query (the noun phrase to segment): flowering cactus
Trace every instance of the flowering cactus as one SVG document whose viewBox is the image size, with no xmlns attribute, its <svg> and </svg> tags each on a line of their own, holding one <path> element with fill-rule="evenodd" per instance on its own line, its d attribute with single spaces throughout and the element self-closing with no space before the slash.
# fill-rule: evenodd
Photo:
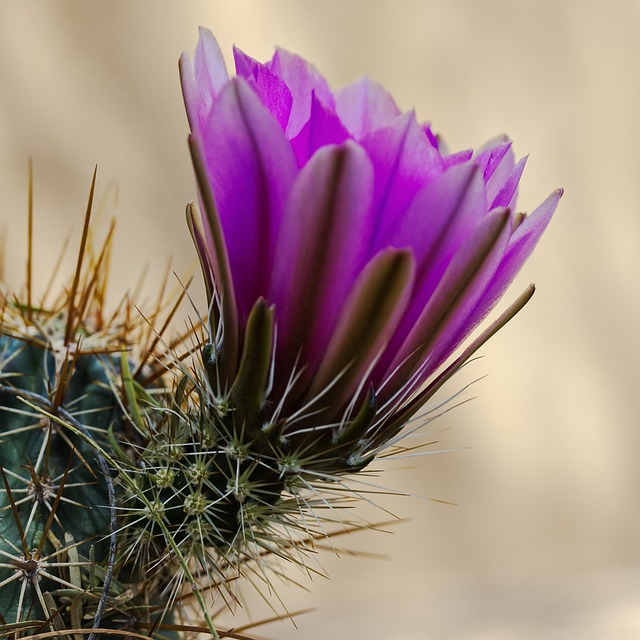
<svg viewBox="0 0 640 640">
<path fill-rule="evenodd" d="M 204 215 L 201 226 L 191 212 L 191 225 L 212 304 L 220 309 L 212 317 L 208 367 L 211 385 L 228 402 L 233 431 L 248 451 L 281 478 L 282 486 L 314 477 L 326 478 L 363 469 L 386 446 L 449 375 L 464 362 L 469 352 L 438 377 L 444 363 L 494 307 L 533 249 L 556 208 L 561 192 L 556 190 L 530 217 L 515 213 L 516 192 L 526 159 L 516 163 L 508 139 L 495 140 L 479 151 L 448 155 L 428 126 L 418 124 L 414 113 L 402 114 L 382 87 L 364 79 L 334 94 L 317 71 L 301 58 L 279 49 L 265 65 L 234 49 L 237 77 L 229 79 L 220 50 L 212 34 L 203 28 L 192 64 L 186 54 L 181 59 L 182 86 L 191 132 L 190 140 Z"/>
<path fill-rule="evenodd" d="M 447 153 L 442 142 L 411 113 L 403 115 L 384 89 L 365 79 L 334 94 L 315 68 L 281 49 L 264 65 L 235 49 L 236 77 L 230 80 L 215 38 L 203 29 L 192 63 L 185 53 L 179 61 L 200 205 L 188 204 L 187 219 L 201 265 L 209 305 L 208 320 L 168 344 L 163 337 L 176 306 L 156 334 L 147 327 L 160 322 L 160 308 L 139 320 L 127 300 L 108 316 L 104 304 L 110 237 L 100 255 L 89 252 L 89 205 L 75 277 L 59 301 L 33 304 L 29 265 L 26 296 L 0 294 L 0 631 L 20 636 L 50 630 L 59 635 L 118 630 L 122 633 L 165 634 L 195 629 L 180 623 L 183 604 L 194 602 L 201 619 L 200 630 L 225 638 L 210 612 L 217 592 L 225 602 L 233 601 L 238 577 L 268 582 L 272 557 L 303 565 L 317 538 L 332 534 L 326 525 L 337 518 L 351 479 L 386 449 L 401 447 L 402 437 L 438 413 L 432 407 L 416 414 L 469 357 L 524 306 L 534 292 L 531 286 L 498 319 L 469 343 L 468 338 L 493 308 L 535 246 L 555 210 L 561 193 L 555 192 L 529 217 L 515 213 L 516 192 L 525 161 L 516 162 L 508 139 L 495 140 L 476 152 Z"/>
<path fill-rule="evenodd" d="M 117 530 L 128 522 L 118 512 L 126 498 L 127 472 L 135 461 L 134 455 L 125 467 L 114 459 L 132 438 L 126 434 L 134 428 L 138 399 L 157 386 L 158 372 L 154 366 L 141 369 L 150 356 L 163 357 L 147 337 L 143 318 L 133 319 L 127 300 L 115 312 L 108 315 L 104 303 L 112 234 L 108 236 L 99 255 L 93 255 L 89 241 L 89 222 L 95 183 L 94 177 L 76 271 L 71 283 L 54 299 L 47 293 L 36 305 L 32 288 L 30 243 L 26 295 L 22 299 L 0 288 L 0 545 L 0 632 L 18 637 L 49 630 L 55 632 L 70 629 L 129 629 L 134 621 L 140 630 L 151 629 L 170 603 L 155 581 L 144 581 L 144 566 L 125 554 L 125 535 Z M 134 344 L 147 341 L 143 351 L 134 352 Z"/>
</svg>

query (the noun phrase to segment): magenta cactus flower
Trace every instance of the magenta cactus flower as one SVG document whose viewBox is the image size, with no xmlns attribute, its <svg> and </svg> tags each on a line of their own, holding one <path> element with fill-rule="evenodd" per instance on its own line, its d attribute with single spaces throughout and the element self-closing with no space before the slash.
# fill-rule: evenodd
<svg viewBox="0 0 640 640">
<path fill-rule="evenodd" d="M 184 98 L 191 131 L 190 141 L 204 216 L 201 225 L 192 208 L 189 217 L 213 307 L 211 344 L 207 354 L 212 384 L 234 407 L 234 431 L 253 441 L 265 441 L 264 450 L 278 460 L 295 458 L 297 466 L 333 473 L 356 470 L 366 465 L 449 376 L 530 298 L 532 289 L 446 369 L 446 363 L 493 308 L 533 250 L 556 208 L 562 191 L 555 191 L 529 217 L 516 213 L 517 188 L 527 158 L 516 162 L 510 139 L 498 138 L 478 150 L 449 154 L 438 137 L 411 112 L 403 114 L 384 88 L 365 78 L 335 93 L 314 67 L 296 55 L 278 48 L 270 61 L 263 64 L 234 48 L 236 75 L 230 79 L 218 44 L 210 32 L 202 28 L 193 61 L 184 53 L 180 65 Z"/>
</svg>

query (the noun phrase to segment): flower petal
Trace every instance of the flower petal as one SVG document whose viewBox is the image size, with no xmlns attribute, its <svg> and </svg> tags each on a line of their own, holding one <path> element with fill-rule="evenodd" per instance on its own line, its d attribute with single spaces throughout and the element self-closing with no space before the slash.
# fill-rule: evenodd
<svg viewBox="0 0 640 640">
<path fill-rule="evenodd" d="M 524 158 L 520 159 L 498 193 L 493 200 L 491 205 L 491 209 L 500 207 L 510 208 L 513 212 L 517 195 L 518 185 L 527 161 L 526 155 Z"/>
<path fill-rule="evenodd" d="M 275 304 L 278 324 L 278 354 L 290 366 L 302 352 L 302 362 L 309 366 L 307 375 L 315 373 L 345 301 L 362 266 L 370 234 L 369 216 L 373 186 L 373 171 L 370 161 L 361 147 L 351 140 L 342 145 L 322 147 L 302 169 L 293 187 L 281 226 L 275 258 L 272 287 L 268 300 Z"/>
<path fill-rule="evenodd" d="M 309 118 L 297 136 L 290 141 L 299 165 L 303 166 L 320 147 L 332 144 L 340 144 L 351 136 L 340 120 L 334 110 L 322 103 L 314 93 L 312 97 L 311 110 Z"/>
<path fill-rule="evenodd" d="M 236 296 L 242 319 L 246 319 L 255 301 L 267 293 L 276 239 L 285 203 L 297 171 L 294 155 L 278 124 L 243 78 L 234 78 L 229 82 L 213 105 L 208 123 L 203 136 L 209 177 L 223 230 L 235 286 Z"/>
<path fill-rule="evenodd" d="M 339 377 L 339 381 L 331 393 L 332 406 L 338 409 L 350 399 L 360 384 L 366 380 L 367 373 L 388 342 L 408 302 L 415 272 L 415 263 L 412 253 L 407 250 L 385 249 L 373 258 L 363 270 L 345 304 L 321 365 L 310 392 L 311 397 L 320 393 Z"/>
<path fill-rule="evenodd" d="M 436 288 L 452 258 L 486 213 L 483 180 L 479 169 L 474 162 L 456 166 L 435 179 L 418 193 L 396 226 L 389 234 L 387 241 L 391 246 L 413 248 L 417 263 L 416 290 L 406 316 L 401 323 L 400 338 L 408 333 Z"/>
<path fill-rule="evenodd" d="M 251 86 L 267 108 L 279 123 L 283 131 L 287 128 L 291 112 L 293 100 L 289 89 L 284 81 L 271 70 L 269 66 L 259 62 L 247 55 L 235 46 L 233 51 L 237 75 L 243 77 Z"/>
<path fill-rule="evenodd" d="M 337 94 L 336 99 L 337 112 L 345 125 L 354 137 L 359 140 L 369 133 L 382 127 L 390 125 L 401 113 L 390 94 L 380 85 L 365 77 L 360 80 L 345 87 Z"/>
<path fill-rule="evenodd" d="M 422 128 L 429 141 L 433 148 L 439 151 L 441 142 L 438 137 L 433 131 L 430 123 L 423 123 Z"/>
<path fill-rule="evenodd" d="M 207 29 L 200 27 L 199 32 L 199 38 L 194 55 L 193 66 L 187 53 L 182 54 L 179 61 L 179 67 L 184 101 L 190 126 L 192 130 L 202 131 L 208 119 L 212 103 L 229 79 L 224 59 L 217 41 L 211 32 Z"/>
<path fill-rule="evenodd" d="M 387 237 L 388 244 L 398 247 L 413 246 L 421 271 L 437 272 L 436 265 L 445 255 L 448 262 L 463 240 L 485 214 L 486 206 L 483 181 L 478 167 L 472 162 L 454 167 L 436 178 L 417 193 L 410 205 L 393 230 Z M 432 279 L 437 281 L 444 270 L 442 267 Z"/>
<path fill-rule="evenodd" d="M 413 114 L 409 113 L 399 118 L 390 126 L 378 129 L 364 137 L 361 142 L 373 163 L 375 174 L 375 185 L 373 209 L 376 227 L 370 253 L 375 254 L 383 247 L 389 245 L 389 239 L 397 225 L 401 215 L 407 208 L 418 190 L 442 173 L 442 161 L 438 152 L 434 148 Z M 404 246 L 402 241 L 397 246 Z"/>
<path fill-rule="evenodd" d="M 332 93 L 326 81 L 316 68 L 301 57 L 278 47 L 270 64 L 271 70 L 278 76 L 283 79 L 290 91 L 293 99 L 291 112 L 286 131 L 287 138 L 291 139 L 297 135 L 310 117 L 312 102 L 312 94 L 327 106 L 333 108 L 335 105 Z"/>
<path fill-rule="evenodd" d="M 468 236 L 452 260 L 429 301 L 386 372 L 404 384 L 424 365 L 415 381 L 418 386 L 434 371 L 444 344 L 449 344 L 449 337 L 467 324 L 469 315 L 499 266 L 508 241 L 510 222 L 510 216 L 508 210 L 498 210 L 490 214 L 479 223 L 473 233 Z M 385 397 L 398 389 L 392 381 L 385 389 Z"/>
<path fill-rule="evenodd" d="M 444 169 L 446 170 L 454 166 L 465 163 L 473 157 L 473 149 L 467 149 L 448 155 L 443 155 L 442 160 Z"/>
<path fill-rule="evenodd" d="M 497 195 L 503 187 L 509 176 L 513 173 L 515 165 L 515 158 L 512 147 L 512 141 L 507 137 L 503 135 L 497 137 L 486 144 L 474 154 L 474 160 L 482 166 L 484 179 L 487 190 L 487 202 L 493 202 Z"/>
<path fill-rule="evenodd" d="M 204 238 L 197 228 L 197 218 L 192 218 L 192 230 L 199 239 L 199 243 L 206 242 L 207 254 L 206 264 L 202 262 L 203 272 L 210 268 L 212 277 L 208 285 L 217 298 L 216 302 L 219 306 L 224 330 L 224 338 L 220 353 L 215 355 L 220 358 L 220 374 L 223 379 L 231 378 L 235 373 L 238 359 L 239 327 L 234 285 L 223 231 L 212 191 L 206 164 L 205 153 L 199 136 L 192 133 L 188 138 L 201 204 L 201 209 L 204 213 L 203 225 L 204 229 Z M 210 320 L 211 328 L 211 343 L 215 343 L 218 326 L 211 323 L 217 320 L 213 309 Z"/>
<path fill-rule="evenodd" d="M 512 145 L 511 140 L 505 136 L 499 136 L 486 143 L 474 152 L 474 160 L 482 167 L 485 183 L 488 182 L 500 164 L 506 156 Z"/>
<path fill-rule="evenodd" d="M 461 329 L 451 340 L 452 344 L 459 344 L 469 335 L 474 328 L 480 324 L 503 295 L 526 261 L 533 251 L 542 234 L 548 225 L 564 192 L 560 189 L 553 192 L 538 208 L 519 225 L 510 238 L 505 254 L 496 272 L 486 288 L 476 306 L 471 312 L 466 323 Z"/>
</svg>

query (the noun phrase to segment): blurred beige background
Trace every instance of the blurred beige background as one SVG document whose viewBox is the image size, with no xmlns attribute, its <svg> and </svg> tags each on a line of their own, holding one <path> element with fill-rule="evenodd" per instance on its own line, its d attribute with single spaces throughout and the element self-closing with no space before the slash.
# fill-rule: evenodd
<svg viewBox="0 0 640 640">
<path fill-rule="evenodd" d="M 640 276 L 640 159 L 640 2 L 636 0 L 274 0 L 180 1 L 0 0 L 0 220 L 9 236 L 4 259 L 8 281 L 20 287 L 25 256 L 27 157 L 34 157 L 37 269 L 43 283 L 67 233 L 77 242 L 93 164 L 99 164 L 98 190 L 104 227 L 114 212 L 119 220 L 113 296 L 124 292 L 145 263 L 150 267 L 150 283 L 156 282 L 170 254 L 180 274 L 196 268 L 183 220 L 184 203 L 194 196 L 176 62 L 181 50 L 194 50 L 199 23 L 211 27 L 229 59 L 233 42 L 258 59 L 269 57 L 276 43 L 314 61 L 335 88 L 365 74 L 387 86 L 403 109 L 415 108 L 456 149 L 479 145 L 497 133 L 508 132 L 519 155 L 531 154 L 521 188 L 520 207 L 530 211 L 558 185 L 567 189 L 556 218 L 510 296 L 534 279 L 539 289 L 528 309 L 483 351 L 484 357 L 448 387 L 449 394 L 488 372 L 464 397 L 479 396 L 438 421 L 438 448 L 456 451 L 395 463 L 378 482 L 391 488 L 457 504 L 450 507 L 426 500 L 381 497 L 380 502 L 409 521 L 386 533 L 341 540 L 346 546 L 386 553 L 386 560 L 325 556 L 321 559 L 332 580 L 314 579 L 310 592 L 282 589 L 281 594 L 291 609 L 315 606 L 319 611 L 299 618 L 300 631 L 287 624 L 265 628 L 263 635 L 279 639 L 365 638 L 369 640 L 640 639 L 640 427 L 638 416 Z"/>
</svg>

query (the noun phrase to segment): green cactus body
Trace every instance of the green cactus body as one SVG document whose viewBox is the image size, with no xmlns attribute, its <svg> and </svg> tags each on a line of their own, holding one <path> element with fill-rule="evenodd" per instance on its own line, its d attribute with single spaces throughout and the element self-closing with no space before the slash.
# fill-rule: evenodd
<svg viewBox="0 0 640 640">
<path fill-rule="evenodd" d="M 71 607 L 74 588 L 79 594 L 86 589 L 90 591 L 88 557 L 101 559 L 107 556 L 109 525 L 109 499 L 103 475 L 95 460 L 96 451 L 79 437 L 22 400 L 32 403 L 39 397 L 47 401 L 58 383 L 55 354 L 37 337 L 30 342 L 0 335 L 0 363 L 2 390 L 0 394 L 0 461 L 8 488 L 4 485 L 0 494 L 0 538 L 1 568 L 0 608 L 6 624 L 32 620 L 47 620 L 53 611 L 42 611 L 53 602 Z M 88 428 L 105 430 L 117 417 L 118 405 L 107 379 L 107 361 L 104 356 L 82 355 L 76 358 L 62 400 L 62 407 Z M 88 611 L 95 607 L 99 593 L 96 581 L 93 606 L 87 593 L 83 607 Z M 69 595 L 58 601 L 42 595 L 66 589 Z"/>
<path fill-rule="evenodd" d="M 158 394 L 168 394 L 158 382 L 167 368 L 162 364 L 158 374 L 153 365 L 156 356 L 153 330 L 140 313 L 133 314 L 127 297 L 109 313 L 104 306 L 112 238 L 111 232 L 97 254 L 89 241 L 89 226 L 95 182 L 94 173 L 76 269 L 72 279 L 53 300 L 50 291 L 36 307 L 31 288 L 31 264 L 28 260 L 26 294 L 15 295 L 0 285 L 0 636 L 24 637 L 35 633 L 52 632 L 66 638 L 65 630 L 87 630 L 102 628 L 173 637 L 176 633 L 163 627 L 173 622 L 171 606 L 159 580 L 148 580 L 145 567 L 120 553 L 121 528 L 128 523 L 118 513 L 126 513 L 126 494 L 121 481 L 137 463 L 136 411 L 129 413 L 129 402 L 138 411 L 138 395 L 146 397 L 149 390 L 159 385 Z M 166 304 L 161 296 L 150 316 L 155 319 Z M 130 457 L 117 463 L 121 440 Z M 149 379 L 134 381 L 130 370 L 139 373 L 144 369 Z M 152 364 L 137 356 L 143 351 Z"/>
</svg>

